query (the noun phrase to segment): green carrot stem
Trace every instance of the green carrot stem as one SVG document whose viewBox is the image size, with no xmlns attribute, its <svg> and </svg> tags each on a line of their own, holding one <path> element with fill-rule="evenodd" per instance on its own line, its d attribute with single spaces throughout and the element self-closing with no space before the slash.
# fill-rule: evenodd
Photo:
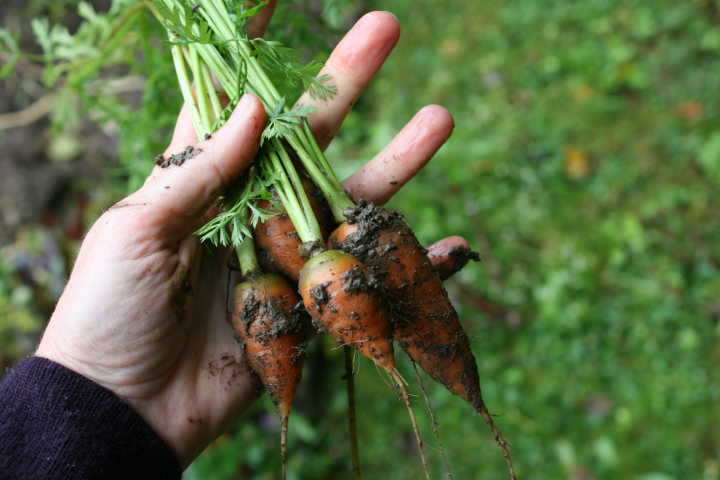
<svg viewBox="0 0 720 480">
<path fill-rule="evenodd" d="M 224 0 L 197 0 L 200 8 L 192 12 L 198 17 L 179 17 L 169 20 L 179 24 L 167 27 L 172 31 L 190 28 L 192 38 L 201 37 L 201 28 L 211 28 L 214 42 L 192 41 L 179 46 L 180 37 L 172 48 L 178 76 L 186 103 L 190 106 L 193 122 L 200 138 L 211 132 L 218 118 L 218 103 L 208 68 L 213 74 L 230 98 L 230 106 L 234 105 L 245 92 L 256 94 L 268 111 L 275 111 L 279 103 L 285 101 L 266 72 L 250 40 L 240 31 Z M 278 181 L 273 180 L 277 194 L 303 242 L 322 242 L 322 236 L 318 223 L 287 148 L 292 148 L 309 176 L 327 200 L 336 221 L 341 222 L 345 220 L 344 211 L 354 204 L 343 188 L 309 127 L 306 118 L 290 126 L 290 131 L 278 139 L 272 140 L 259 157 L 258 170 L 267 169 Z M 162 3 L 173 12 L 187 12 L 187 5 L 179 0 L 154 0 Z M 193 99 L 189 75 L 187 71 L 188 65 L 195 81 L 195 95 Z M 188 50 L 187 58 L 183 59 L 180 48 Z M 206 27 L 201 27 L 199 22 L 206 23 Z"/>
<path fill-rule="evenodd" d="M 210 25 L 221 40 L 235 44 L 238 49 L 237 53 L 241 58 L 235 58 L 236 62 L 245 62 L 247 68 L 248 82 L 267 108 L 272 108 L 281 97 L 255 58 L 246 40 L 239 38 L 240 36 L 232 22 L 230 15 L 225 6 L 224 2 L 215 0 L 202 0 L 201 4 L 204 16 Z"/>
<path fill-rule="evenodd" d="M 229 13 L 226 9 L 224 4 L 219 4 L 211 0 L 200 0 L 201 12 L 213 29 L 220 34 L 227 40 L 233 37 L 235 33 L 235 29 L 228 17 Z"/>
<path fill-rule="evenodd" d="M 208 66 L 216 76 L 226 94 L 230 97 L 233 102 L 237 102 L 240 97 L 237 87 L 237 78 L 234 72 L 228 65 L 218 50 L 213 45 L 192 43 L 189 47 L 197 50 Z"/>
<path fill-rule="evenodd" d="M 240 267 L 241 273 L 244 275 L 250 275 L 259 272 L 260 268 L 256 256 L 254 242 L 252 237 L 247 237 L 242 243 L 235 248 L 236 253 Z"/>
<path fill-rule="evenodd" d="M 197 108 L 202 127 L 205 133 L 211 133 L 214 122 L 207 92 L 208 89 L 202 72 L 203 68 L 201 58 L 196 50 L 191 50 L 184 48 L 181 50 L 184 52 L 187 63 L 190 67 L 193 76 L 195 89 L 195 97 L 197 104 Z"/>
<path fill-rule="evenodd" d="M 315 232 L 321 231 L 310 202 L 304 189 L 304 186 L 292 160 L 280 141 L 274 138 L 272 142 L 276 150 L 294 191 L 298 193 L 298 201 L 302 209 L 303 214 L 307 220 L 311 223 L 311 229 Z"/>
<path fill-rule="evenodd" d="M 212 110 L 213 118 L 217 121 L 220 117 L 222 110 L 222 106 L 218 94 L 216 90 L 209 70 L 208 69 L 207 65 L 204 65 L 201 72 L 202 76 L 203 82 L 207 90 L 208 97 L 209 97 Z"/>
<path fill-rule="evenodd" d="M 301 140 L 297 135 L 293 135 L 288 138 L 288 142 L 293 148 L 297 154 L 307 173 L 323 194 L 328 203 L 336 221 L 341 223 L 345 221 L 344 210 L 353 206 L 353 203 L 335 176 L 333 171 L 325 168 L 322 161 L 318 161 L 318 156 L 308 152 L 302 145 Z"/>
<path fill-rule="evenodd" d="M 206 132 L 204 130 L 200 116 L 195 104 L 195 99 L 192 92 L 190 79 L 187 70 L 185 61 L 182 52 L 181 47 L 174 44 L 171 48 L 171 52 L 182 95 L 185 103 L 190 112 L 191 118 L 195 129 L 199 136 L 204 136 Z"/>
<path fill-rule="evenodd" d="M 276 191 L 290 219 L 295 227 L 301 242 L 322 242 L 323 238 L 319 224 L 310 205 L 306 193 L 290 159 L 286 156 L 285 165 L 279 151 L 274 149 L 267 152 L 267 157 L 260 161 L 277 176 Z M 296 175 L 294 183 L 292 177 Z M 285 150 L 280 150 L 286 155 Z"/>
<path fill-rule="evenodd" d="M 255 55 L 246 39 L 241 39 L 232 22 L 230 15 L 222 1 L 218 0 L 201 0 L 202 14 L 221 41 L 228 42 L 237 46 L 236 63 L 244 62 L 247 70 L 247 88 L 253 93 L 257 94 L 267 109 L 273 108 L 282 98 Z M 293 127 L 293 133 L 288 140 L 292 147 L 298 155 L 311 178 L 320 189 L 328 202 L 337 222 L 345 221 L 344 210 L 354 204 L 351 200 L 336 177 L 333 170 L 319 146 L 306 121 L 303 121 Z M 206 45 L 204 50 L 211 50 Z"/>
</svg>

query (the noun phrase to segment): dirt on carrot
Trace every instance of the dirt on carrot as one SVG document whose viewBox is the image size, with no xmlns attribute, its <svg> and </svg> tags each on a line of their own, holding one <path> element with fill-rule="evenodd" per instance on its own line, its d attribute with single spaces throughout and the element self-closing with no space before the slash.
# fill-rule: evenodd
<svg viewBox="0 0 720 480">
<path fill-rule="evenodd" d="M 342 274 L 340 278 L 344 281 L 343 286 L 344 291 L 350 294 L 361 292 L 368 292 L 379 287 L 378 283 L 366 275 L 362 270 L 359 265 L 355 265 L 349 270 Z"/>
<path fill-rule="evenodd" d="M 413 360 L 433 377 L 474 406 L 478 406 L 480 390 L 475 361 L 466 335 L 435 270 L 427 257 L 427 251 L 420 245 L 400 214 L 392 212 L 371 204 L 358 204 L 356 209 L 346 212 L 348 223 L 346 227 L 338 229 L 331 237 L 331 245 L 358 257 L 381 282 L 390 299 L 388 303 L 393 315 L 394 337 Z"/>
<path fill-rule="evenodd" d="M 351 346 L 383 368 L 389 371 L 394 370 L 395 365 L 391 340 L 390 318 L 382 300 L 376 291 L 359 289 L 354 291 L 346 289 L 348 275 L 366 277 L 367 273 L 361 262 L 350 255 L 337 251 L 331 250 L 315 256 L 306 265 L 301 274 L 299 287 L 306 308 L 328 333 L 342 343 Z M 356 279 L 356 283 L 365 281 Z"/>
<path fill-rule="evenodd" d="M 235 290 L 235 306 L 232 321 L 234 329 L 240 338 L 248 361 L 279 408 L 282 416 L 288 415 L 293 398 L 302 373 L 302 358 L 304 351 L 304 344 L 310 332 L 308 315 L 296 306 L 300 300 L 293 287 L 277 274 L 264 274 L 253 277 L 238 285 Z"/>
<path fill-rule="evenodd" d="M 437 257 L 447 257 L 449 261 L 442 261 L 436 268 L 442 280 L 449 278 L 461 270 L 471 261 L 477 262 L 481 261 L 479 254 L 463 246 L 456 246 L 448 250 L 444 250 L 436 251 L 433 247 L 429 250 L 428 255 L 431 260 Z"/>
<path fill-rule="evenodd" d="M 432 265 L 427 255 L 427 250 L 422 247 L 400 214 L 369 204 L 361 204 L 346 212 L 347 223 L 341 225 L 331 236 L 329 245 L 357 256 L 380 281 L 392 312 L 393 336 L 410 358 L 433 378 L 454 393 L 467 401 L 488 423 L 507 460 L 512 479 L 514 475 L 508 444 L 499 432 L 482 399 L 478 371 L 470 343 L 444 287 L 439 274 Z"/>
</svg>

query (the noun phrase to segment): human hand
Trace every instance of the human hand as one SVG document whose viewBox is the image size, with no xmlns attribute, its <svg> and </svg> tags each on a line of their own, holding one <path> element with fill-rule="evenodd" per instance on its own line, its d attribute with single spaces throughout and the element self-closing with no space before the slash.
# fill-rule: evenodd
<svg viewBox="0 0 720 480">
<path fill-rule="evenodd" d="M 36 353 L 98 382 L 128 402 L 173 449 L 184 468 L 256 398 L 256 387 L 227 320 L 226 301 L 227 268 L 221 254 L 201 250 L 193 233 L 203 222 L 219 193 L 246 169 L 254 157 L 265 119 L 261 103 L 250 94 L 243 99 L 226 125 L 209 140 L 198 141 L 186 112 L 181 112 L 167 154 L 175 153 L 192 144 L 198 154 L 183 165 L 155 169 L 142 188 L 113 206 L 96 221 L 85 238 L 70 278 Z M 386 59 L 399 37 L 397 18 L 388 13 L 376 12 L 364 16 L 338 45 L 324 68 L 338 87 L 338 96 L 327 102 L 305 98 L 300 101 L 318 108 L 309 119 L 321 146 L 327 146 L 358 96 Z M 385 149 L 344 183 L 353 197 L 383 204 L 429 160 L 450 134 L 454 123 L 443 107 L 431 106 L 423 108 Z M 465 240 L 453 236 L 431 247 L 431 252 L 447 251 L 452 245 L 465 246 Z M 260 31 L 270 18 L 271 9 L 266 9 L 251 28 Z M 450 257 L 436 254 L 432 261 L 447 268 Z"/>
</svg>

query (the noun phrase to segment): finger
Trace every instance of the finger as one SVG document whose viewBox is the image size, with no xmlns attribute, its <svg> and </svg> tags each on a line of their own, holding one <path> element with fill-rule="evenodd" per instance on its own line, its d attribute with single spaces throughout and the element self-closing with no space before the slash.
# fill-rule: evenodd
<svg viewBox="0 0 720 480">
<path fill-rule="evenodd" d="M 325 148 L 337 132 L 345 117 L 365 87 L 382 65 L 396 44 L 400 33 L 399 21 L 390 12 L 377 12 L 365 14 L 344 37 L 334 50 L 320 73 L 330 75 L 338 93 L 331 99 L 326 101 L 314 99 L 307 92 L 297 103 L 317 108 L 309 117 L 310 125 L 321 147 Z"/>
<path fill-rule="evenodd" d="M 184 103 L 178 116 L 170 144 L 162 156 L 167 157 L 182 150 L 189 145 L 195 145 L 198 140 L 196 131 L 193 124 L 191 114 L 185 103 Z M 224 93 L 218 91 L 218 99 L 223 107 L 227 106 L 229 99 Z"/>
<path fill-rule="evenodd" d="M 189 110 L 184 103 L 178 116 L 170 144 L 162 155 L 164 159 L 171 155 L 181 151 L 188 146 L 194 146 L 197 142 L 197 136 L 192 121 Z M 157 180 L 158 176 L 163 170 L 156 164 L 152 171 L 145 181 L 145 186 Z"/>
<path fill-rule="evenodd" d="M 260 101 L 253 95 L 248 94 L 241 99 L 227 123 L 208 140 L 200 141 L 180 165 L 172 165 L 159 171 L 152 182 L 148 182 L 136 195 L 150 206 L 151 213 L 146 219 L 149 223 L 148 227 L 160 227 L 184 234 L 193 229 L 196 223 L 208 209 L 219 193 L 247 168 L 257 152 L 260 136 L 264 126 L 264 109 Z"/>
<path fill-rule="evenodd" d="M 165 153 L 165 157 L 180 150 L 189 145 L 194 145 L 197 141 L 197 135 L 192 122 L 190 111 L 184 103 L 178 116 L 171 141 Z"/>
<path fill-rule="evenodd" d="M 277 3 L 277 0 L 269 0 L 267 5 L 254 16 L 251 18 L 246 27 L 249 38 L 254 38 L 261 37 L 264 33 L 271 19 Z M 251 2 L 248 2 L 249 5 L 255 5 Z"/>
<path fill-rule="evenodd" d="M 480 259 L 479 255 L 471 250 L 468 243 L 464 238 L 457 236 L 452 236 L 441 240 L 428 247 L 428 251 L 427 256 L 440 275 L 442 280 L 446 280 L 462 269 L 470 260 L 479 261 Z"/>
<path fill-rule="evenodd" d="M 381 152 L 345 181 L 344 185 L 354 200 L 363 200 L 378 204 L 384 204 L 426 164 L 451 135 L 454 125 L 451 114 L 443 107 L 436 105 L 430 105 L 421 109 L 393 140 Z"/>
</svg>

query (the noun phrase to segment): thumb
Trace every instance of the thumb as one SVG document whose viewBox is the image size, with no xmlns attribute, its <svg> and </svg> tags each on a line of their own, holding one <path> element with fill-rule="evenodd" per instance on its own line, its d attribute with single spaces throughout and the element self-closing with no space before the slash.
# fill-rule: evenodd
<svg viewBox="0 0 720 480">
<path fill-rule="evenodd" d="M 239 102 L 227 123 L 210 138 L 199 142 L 186 148 L 179 165 L 170 165 L 165 168 L 156 169 L 151 180 L 146 183 L 136 194 L 147 204 L 146 221 L 152 225 L 145 225 L 184 235 L 192 231 L 197 225 L 198 221 L 222 192 L 226 188 L 247 169 L 258 151 L 260 137 L 265 123 L 264 107 L 257 97 L 247 93 Z"/>
</svg>

